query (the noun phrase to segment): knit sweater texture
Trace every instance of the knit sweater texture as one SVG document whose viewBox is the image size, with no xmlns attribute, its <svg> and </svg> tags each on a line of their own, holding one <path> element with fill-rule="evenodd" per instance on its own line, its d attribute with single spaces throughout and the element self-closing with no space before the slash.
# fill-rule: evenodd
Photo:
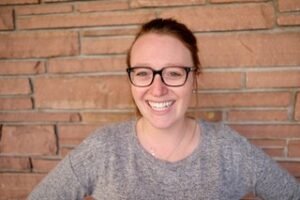
<svg viewBox="0 0 300 200">
<path fill-rule="evenodd" d="M 29 196 L 29 200 L 47 199 L 62 200 L 83 199 L 87 194 L 98 200 L 140 199 L 153 200 L 238 200 L 250 192 L 263 199 L 270 200 L 300 200 L 300 186 L 296 179 L 279 167 L 277 163 L 264 154 L 262 150 L 252 145 L 243 137 L 227 126 L 221 123 L 212 123 L 200 121 L 201 133 L 199 144 L 190 156 L 175 162 L 169 162 L 155 158 L 142 147 L 138 140 L 135 127 L 136 121 L 128 121 L 107 126 L 96 131 L 87 138 L 57 165 L 39 184 Z"/>
</svg>

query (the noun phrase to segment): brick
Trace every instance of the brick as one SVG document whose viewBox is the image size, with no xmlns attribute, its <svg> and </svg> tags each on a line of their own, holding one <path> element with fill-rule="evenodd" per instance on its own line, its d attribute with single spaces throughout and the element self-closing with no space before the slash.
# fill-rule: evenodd
<svg viewBox="0 0 300 200">
<path fill-rule="evenodd" d="M 219 111 L 201 111 L 203 112 L 195 111 L 199 114 L 195 116 L 198 116 L 198 119 L 203 119 L 209 121 L 215 122 L 219 122 L 223 120 L 223 113 Z M 192 115 L 191 115 L 192 117 L 194 116 Z"/>
<path fill-rule="evenodd" d="M 177 8 L 164 10 L 158 15 L 161 17 L 172 17 L 178 20 L 186 23 L 186 25 L 194 31 L 200 31 L 233 30 L 266 29 L 273 27 L 274 23 L 274 9 L 272 4 L 265 4 L 243 5 L 230 6 L 216 7 L 202 7 L 204 6 L 185 8 Z M 206 19 L 204 20 L 198 20 L 200 19 Z M 193 16 L 192 18 L 189 16 Z"/>
<path fill-rule="evenodd" d="M 38 74 L 45 73 L 45 66 L 43 62 L 39 61 L 0 61 L 0 75 L 19 75 L 23 74 L 25 75 L 34 74 Z"/>
<path fill-rule="evenodd" d="M 0 156 L 0 170 L 9 171 L 27 170 L 30 170 L 31 168 L 30 162 L 28 157 L 20 157 L 4 156 Z"/>
<path fill-rule="evenodd" d="M 200 5 L 205 3 L 205 0 L 175 0 L 171 1 L 165 0 L 147 0 L 149 1 L 143 0 L 131 0 L 130 3 L 130 7 L 134 8 L 149 7 L 160 7 L 167 6 L 167 7 L 172 6 L 176 6 L 185 5 L 183 6 L 190 5 Z"/>
<path fill-rule="evenodd" d="M 53 73 L 59 73 L 90 72 L 114 72 L 121 71 L 125 72 L 126 66 L 126 64 L 125 57 L 114 56 L 116 57 L 89 58 L 69 59 L 52 59 L 48 61 L 48 72 Z"/>
<path fill-rule="evenodd" d="M 56 159 L 51 159 L 45 160 L 47 159 L 32 158 L 32 163 L 33 171 L 36 172 L 47 172 L 47 173 L 49 172 L 57 165 L 60 160 Z"/>
<path fill-rule="evenodd" d="M 47 113 L 39 112 L 18 112 L 14 113 L 0 113 L 0 121 L 5 122 L 79 122 L 80 120 L 80 115 L 77 113 L 55 113 L 51 112 Z"/>
<path fill-rule="evenodd" d="M 251 2 L 265 2 L 269 0 L 210 0 L 211 3 L 231 3 L 238 2 L 242 3 Z"/>
<path fill-rule="evenodd" d="M 41 0 L 42 2 L 47 3 L 61 2 L 66 2 L 71 1 L 73 0 Z"/>
<path fill-rule="evenodd" d="M 265 92 L 261 93 L 253 92 L 243 92 L 241 93 L 221 93 L 209 94 L 211 93 L 203 94 L 198 94 L 198 97 L 199 101 L 197 107 L 252 107 L 259 107 L 282 106 L 288 106 L 291 100 L 291 94 L 286 92 Z M 192 106 L 195 106 L 195 102 L 192 102 Z"/>
<path fill-rule="evenodd" d="M 35 4 L 39 3 L 39 0 L 0 0 L 0 5 L 7 5 L 22 4 Z"/>
<path fill-rule="evenodd" d="M 132 108 L 132 101 L 130 95 L 130 90 L 127 77 L 123 76 L 100 76 L 98 77 L 70 77 L 36 78 L 35 83 L 35 99 L 37 108 L 46 108 L 69 109 L 87 108 L 116 109 Z"/>
<path fill-rule="evenodd" d="M 70 153 L 74 148 L 74 146 L 69 147 L 71 146 L 69 146 L 65 147 L 67 146 L 62 146 L 60 147 L 60 151 L 59 155 L 64 158 L 64 157 Z"/>
<path fill-rule="evenodd" d="M 295 110 L 295 120 L 300 121 L 300 92 L 298 92 L 297 94 L 295 106 L 294 112 Z"/>
<path fill-rule="evenodd" d="M 193 117 L 197 119 L 203 119 L 207 121 L 215 122 L 219 122 L 223 120 L 222 117 L 222 112 L 220 111 L 204 111 L 192 110 L 188 110 L 188 111 L 187 115 L 191 117 Z"/>
<path fill-rule="evenodd" d="M 133 37 L 103 37 L 99 38 L 84 38 L 82 41 L 82 53 L 85 54 L 109 54 L 122 53 L 126 53 L 133 41 Z"/>
<path fill-rule="evenodd" d="M 0 200 L 15 199 L 17 200 L 22 199 L 26 199 L 29 194 L 38 183 L 44 178 L 45 174 L 41 174 L 23 173 L 15 173 L 17 174 L 11 173 L 0 173 L 0 191 L 1 197 L 0 195 Z"/>
<path fill-rule="evenodd" d="M 296 11 L 300 10 L 300 0 L 278 0 L 278 5 L 279 11 L 283 12 L 288 11 Z"/>
<path fill-rule="evenodd" d="M 88 196 L 83 199 L 85 200 L 95 200 L 93 197 L 89 196 Z"/>
<path fill-rule="evenodd" d="M 300 140 L 290 140 L 288 146 L 288 156 L 291 157 L 300 157 Z"/>
<path fill-rule="evenodd" d="M 271 157 L 285 157 L 284 148 L 264 148 L 263 151 L 268 155 Z"/>
<path fill-rule="evenodd" d="M 112 1 L 106 0 L 104 1 L 96 2 L 78 3 L 76 5 L 76 10 L 80 12 L 90 12 L 101 11 L 120 10 L 124 10 L 129 8 L 128 2 L 123 0 Z"/>
<path fill-rule="evenodd" d="M 249 88 L 280 88 L 284 87 L 287 88 L 296 87 L 300 87 L 300 71 L 266 71 L 262 72 L 249 72 L 247 73 L 247 77 L 246 86 Z"/>
<path fill-rule="evenodd" d="M 109 12 L 109 11 L 101 13 L 83 13 L 79 15 L 77 14 L 53 15 L 46 15 L 19 17 L 17 20 L 17 27 L 20 29 L 35 29 L 48 28 L 46 29 L 53 28 L 65 28 L 88 27 L 93 26 L 116 25 L 139 24 L 151 19 L 155 17 L 154 12 L 150 11 L 144 11 L 138 10 L 132 11 L 113 11 Z"/>
<path fill-rule="evenodd" d="M 249 193 L 245 195 L 241 200 L 263 200 L 258 197 L 254 197 L 256 196 L 252 193 Z"/>
<path fill-rule="evenodd" d="M 134 118 L 134 113 L 106 113 L 108 112 L 102 113 L 90 113 L 86 112 L 81 114 L 83 123 L 84 122 L 95 122 L 104 124 L 107 123 L 122 121 L 129 120 L 133 118 Z"/>
<path fill-rule="evenodd" d="M 300 39 L 299 41 L 300 33 L 296 32 L 287 32 L 283 33 L 250 33 L 230 34 L 206 35 L 198 36 L 199 55 L 203 67 L 249 67 L 258 66 L 260 67 L 267 66 L 300 65 Z"/>
<path fill-rule="evenodd" d="M 138 32 L 138 28 L 134 27 L 109 27 L 105 28 L 88 30 L 83 30 L 81 34 L 86 37 L 104 36 L 118 36 L 123 35 L 121 36 L 128 35 L 134 35 Z"/>
<path fill-rule="evenodd" d="M 243 111 L 229 111 L 227 115 L 227 120 L 230 121 L 236 122 L 243 121 L 286 121 L 289 119 L 288 116 L 288 111 L 272 110 L 247 110 Z"/>
<path fill-rule="evenodd" d="M 13 9 L 11 8 L 0 8 L 0 30 L 10 30 L 14 29 L 13 13 Z M 1 1 L 0 3 L 1 5 Z"/>
<path fill-rule="evenodd" d="M 241 88 L 242 86 L 242 74 L 237 72 L 204 72 L 200 74 L 197 80 L 198 85 L 199 89 L 234 89 Z"/>
<path fill-rule="evenodd" d="M 60 146 L 71 145 L 77 145 L 82 142 L 84 138 L 85 138 L 89 135 L 95 130 L 100 127 L 100 124 L 96 124 L 98 125 L 62 125 L 58 126 L 59 138 Z"/>
<path fill-rule="evenodd" d="M 31 98 L 25 97 L 20 97 L 16 98 L 0 98 L 0 110 L 27 110 L 32 108 L 32 102 Z"/>
<path fill-rule="evenodd" d="M 290 15 L 282 15 L 278 16 L 277 20 L 277 24 L 283 26 L 293 26 L 300 25 L 300 15 L 288 14 Z"/>
<path fill-rule="evenodd" d="M 259 147 L 264 148 L 283 148 L 287 145 L 287 141 L 284 139 L 253 139 L 249 141 L 251 142 L 251 143 Z"/>
<path fill-rule="evenodd" d="M 0 86 L 1 84 L 0 91 L 0 95 L 5 95 L 22 94 L 27 94 L 31 93 L 31 91 L 29 81 L 28 79 L 20 78 L 14 78 L 10 79 L 6 78 L 7 79 L 0 79 Z"/>
<path fill-rule="evenodd" d="M 281 161 L 283 162 L 279 162 L 279 163 L 283 168 L 287 170 L 296 177 L 300 177 L 300 162 L 286 161 Z"/>
<path fill-rule="evenodd" d="M 73 32 L 22 32 L 24 33 L 18 32 L 20 33 L 6 33 L 0 34 L 0 43 L 2 44 L 0 47 L 0 58 L 26 58 L 49 57 L 60 56 L 77 55 L 79 47 L 78 44 L 78 37 L 77 33 Z"/>
<path fill-rule="evenodd" d="M 0 153 L 16 154 L 20 154 L 19 155 L 23 154 L 46 155 L 55 155 L 57 150 L 56 141 L 56 137 L 54 132 L 54 128 L 51 126 L 40 126 L 36 125 L 18 126 L 8 126 L 4 125 L 2 129 L 2 137 L 0 143 Z"/>
<path fill-rule="evenodd" d="M 30 6 L 16 7 L 16 15 L 27 15 L 44 14 L 63 13 L 68 13 L 73 11 L 72 5 L 70 4 L 53 4 L 49 5 L 36 5 Z"/>
<path fill-rule="evenodd" d="M 235 129 L 241 134 L 248 138 L 270 139 L 276 139 L 295 138 L 300 138 L 300 126 L 298 125 L 277 125 L 273 124 L 269 125 L 268 124 L 260 125 L 252 124 L 254 125 L 230 125 Z"/>
</svg>

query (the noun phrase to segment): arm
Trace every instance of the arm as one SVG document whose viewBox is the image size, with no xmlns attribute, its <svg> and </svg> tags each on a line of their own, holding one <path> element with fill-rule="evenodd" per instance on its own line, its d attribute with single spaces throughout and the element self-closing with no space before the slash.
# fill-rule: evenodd
<svg viewBox="0 0 300 200">
<path fill-rule="evenodd" d="M 37 186 L 29 196 L 27 200 L 32 200 L 55 199 L 59 200 L 81 199 L 87 194 L 84 188 L 80 183 L 78 179 L 73 170 L 70 160 L 69 156 L 68 156 L 60 162 L 53 171 L 50 172 Z"/>
<path fill-rule="evenodd" d="M 265 200 L 300 200 L 300 185 L 295 178 L 282 168 L 259 148 L 252 144 L 244 137 L 239 134 L 234 130 L 225 125 L 224 130 L 226 133 L 224 137 L 226 141 L 228 152 L 232 152 L 232 157 L 229 156 L 230 165 L 233 167 L 234 177 L 236 177 L 238 185 L 242 186 L 241 182 L 245 184 L 248 188 L 246 192 L 251 192 L 255 194 L 255 196 L 262 198 Z"/>
<path fill-rule="evenodd" d="M 255 183 L 254 188 L 256 195 L 264 199 L 281 200 L 300 200 L 300 186 L 299 182 L 285 170 L 281 168 L 278 164 L 266 155 L 265 155 L 263 151 L 253 146 L 252 148 L 253 154 L 253 161 L 255 164 L 254 170 L 255 176 Z"/>
<path fill-rule="evenodd" d="M 87 138 L 58 164 L 46 177 L 42 180 L 28 197 L 29 200 L 47 199 L 62 200 L 79 199 L 83 199 L 83 197 L 91 194 L 93 189 L 93 184 L 96 180 L 97 170 L 100 166 L 101 161 L 95 164 L 94 154 L 95 152 L 100 154 L 101 152 L 97 146 L 97 140 L 95 139 L 96 135 L 92 135 Z"/>
</svg>

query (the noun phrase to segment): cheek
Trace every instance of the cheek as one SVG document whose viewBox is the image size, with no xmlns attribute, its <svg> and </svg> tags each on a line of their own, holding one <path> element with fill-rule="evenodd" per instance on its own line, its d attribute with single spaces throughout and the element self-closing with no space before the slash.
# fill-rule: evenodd
<svg viewBox="0 0 300 200">
<path fill-rule="evenodd" d="M 140 88 L 137 88 L 133 86 L 131 86 L 131 90 L 132 96 L 136 104 L 139 104 L 139 101 L 141 101 L 141 99 L 143 96 L 145 92 L 145 91 Z"/>
<path fill-rule="evenodd" d="M 193 85 L 191 85 L 193 84 L 189 85 L 183 89 L 181 93 L 181 97 L 183 98 L 183 101 L 188 103 L 190 102 L 193 95 Z"/>
<path fill-rule="evenodd" d="M 183 93 L 182 97 L 183 95 L 183 101 L 188 104 L 190 103 L 192 95 L 192 91 L 191 90 L 187 90 Z"/>
<path fill-rule="evenodd" d="M 131 86 L 131 94 L 134 101 L 135 103 L 137 100 L 137 96 L 136 98 L 137 93 L 135 89 Z"/>
</svg>

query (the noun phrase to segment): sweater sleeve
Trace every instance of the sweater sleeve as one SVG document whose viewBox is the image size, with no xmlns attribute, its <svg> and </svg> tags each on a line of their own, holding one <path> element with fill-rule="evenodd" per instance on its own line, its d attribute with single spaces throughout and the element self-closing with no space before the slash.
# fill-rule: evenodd
<svg viewBox="0 0 300 200">
<path fill-rule="evenodd" d="M 262 150 L 257 148 L 252 145 L 253 165 L 255 185 L 254 186 L 254 191 L 256 195 L 266 200 L 270 199 L 275 200 L 300 200 L 300 185 L 295 178 L 291 175 L 285 170 L 280 167 L 277 163 L 265 154 Z"/>
<path fill-rule="evenodd" d="M 28 200 L 44 200 L 48 199 L 57 200 L 83 199 L 86 193 L 85 189 L 79 182 L 77 177 L 74 172 L 70 161 L 70 157 L 68 156 L 65 158 L 41 181 L 28 197 Z"/>
<path fill-rule="evenodd" d="M 80 200 L 87 196 L 92 194 L 95 184 L 98 178 L 98 172 L 103 170 L 103 159 L 105 156 L 108 146 L 106 138 L 109 133 L 105 134 L 106 131 L 103 129 L 97 129 L 78 146 L 67 155 L 37 186 L 29 196 L 28 200 L 46 199 L 61 200 L 80 199 Z"/>
<path fill-rule="evenodd" d="M 278 163 L 271 158 L 261 149 L 250 143 L 247 139 L 236 132 L 236 131 L 225 125 L 222 130 L 224 130 L 225 133 L 227 151 L 229 148 L 230 150 L 226 152 L 232 152 L 232 156 L 229 160 L 234 169 L 235 177 L 237 178 L 239 185 L 247 180 L 245 185 L 249 186 L 249 192 L 253 192 L 255 196 L 259 197 L 265 200 L 300 200 L 300 185 L 298 181 L 290 174 L 284 169 L 280 167 Z"/>
</svg>

